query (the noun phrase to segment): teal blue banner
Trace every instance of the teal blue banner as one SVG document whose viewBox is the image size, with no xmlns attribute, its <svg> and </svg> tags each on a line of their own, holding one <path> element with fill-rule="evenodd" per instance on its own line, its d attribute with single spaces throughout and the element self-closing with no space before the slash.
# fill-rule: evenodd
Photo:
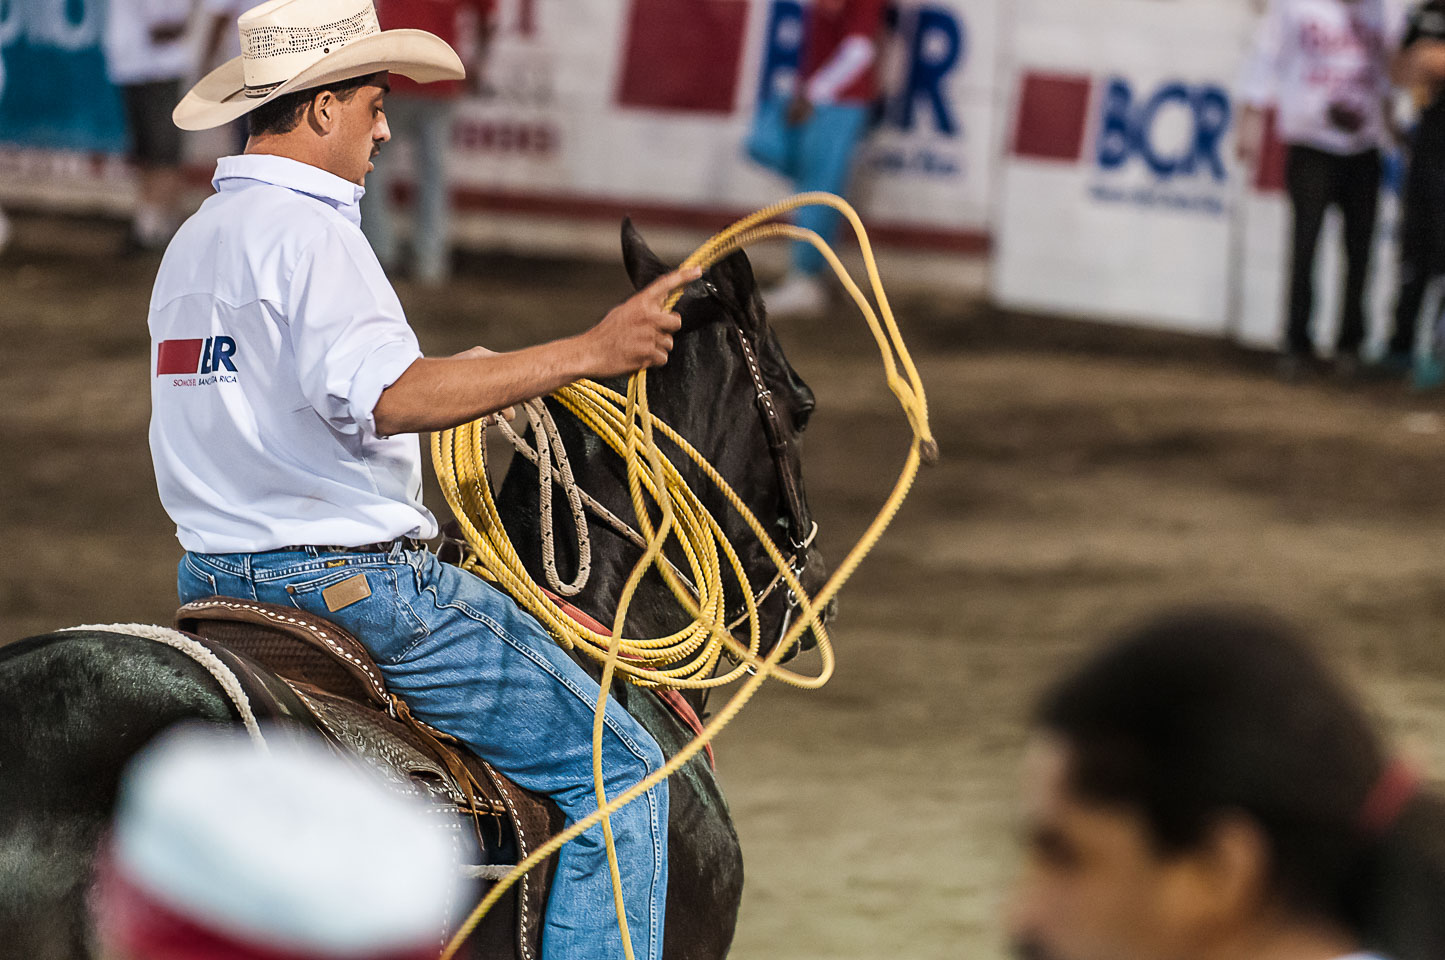
<svg viewBox="0 0 1445 960">
<path fill-rule="evenodd" d="M 126 128 L 119 92 L 107 81 L 101 45 L 105 0 L 0 0 L 0 56 L 3 60 L 3 86 L 0 90 L 0 145 L 119 153 L 126 148 Z"/>
</svg>

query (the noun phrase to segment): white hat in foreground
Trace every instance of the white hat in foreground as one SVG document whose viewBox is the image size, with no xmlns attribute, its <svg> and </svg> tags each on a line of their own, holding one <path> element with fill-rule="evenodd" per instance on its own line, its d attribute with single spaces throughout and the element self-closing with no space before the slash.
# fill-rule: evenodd
<svg viewBox="0 0 1445 960">
<path fill-rule="evenodd" d="M 426 31 L 412 29 L 380 30 L 372 0 L 268 0 L 238 17 L 242 54 L 213 70 L 191 89 L 173 111 L 173 122 L 184 130 L 201 130 L 225 124 L 286 93 L 312 88 L 385 70 L 399 73 L 421 83 L 463 78 L 466 73 L 458 56 L 444 40 Z"/>
<path fill-rule="evenodd" d="M 164 737 L 141 753 L 124 776 L 112 837 L 96 896 L 97 933 L 104 944 L 150 957 L 158 943 L 172 944 L 164 954 L 172 958 L 284 956 L 328 958 L 435 957 L 445 930 L 466 906 L 466 887 L 452 837 L 419 800 L 396 793 L 372 774 L 320 744 L 271 737 L 269 753 L 231 730 L 194 728 Z M 182 942 L 207 946 L 193 953 L 172 949 Z"/>
</svg>

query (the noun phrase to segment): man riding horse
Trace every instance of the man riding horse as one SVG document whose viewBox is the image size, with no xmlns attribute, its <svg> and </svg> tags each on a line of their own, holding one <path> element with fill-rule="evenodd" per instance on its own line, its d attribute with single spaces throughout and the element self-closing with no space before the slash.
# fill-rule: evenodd
<svg viewBox="0 0 1445 960">
<path fill-rule="evenodd" d="M 421 544 L 439 529 L 422 502 L 419 431 L 448 429 L 583 378 L 617 376 L 666 362 L 680 318 L 662 307 L 667 292 L 700 276 L 696 268 L 665 274 L 581 335 L 502 355 L 478 347 L 452 357 L 424 358 L 392 288 L 360 230 L 358 204 L 372 159 L 389 137 L 384 105 L 389 70 L 421 82 L 462 78 L 461 60 L 441 39 L 419 30 L 380 31 L 371 0 L 271 0 L 239 16 L 243 54 L 202 79 L 175 109 L 174 120 L 183 129 L 209 129 L 248 114 L 250 135 L 244 154 L 219 159 L 213 183 L 217 191 L 179 230 L 164 256 L 151 301 L 148 325 L 155 348 L 150 439 L 159 492 L 186 552 L 178 568 L 180 601 L 218 594 L 289 605 L 332 620 L 366 642 L 390 687 L 419 718 L 454 736 L 522 786 L 553 797 L 570 823 L 596 809 L 589 737 L 599 687 L 535 621 L 492 585 L 438 559 Z M 622 953 L 601 831 L 595 827 L 561 852 L 542 936 L 545 958 L 614 958 Z M 660 959 L 667 879 L 667 790 L 662 784 L 611 818 L 636 956 Z M 654 738 L 622 710 L 608 711 L 602 756 L 609 796 L 625 791 L 664 762 Z"/>
</svg>

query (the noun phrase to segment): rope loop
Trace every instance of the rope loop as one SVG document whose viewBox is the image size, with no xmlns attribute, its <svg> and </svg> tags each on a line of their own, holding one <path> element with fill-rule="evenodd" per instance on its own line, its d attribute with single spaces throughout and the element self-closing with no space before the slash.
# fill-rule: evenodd
<svg viewBox="0 0 1445 960">
<path fill-rule="evenodd" d="M 566 614 L 526 572 L 501 522 L 490 486 L 483 433 L 487 418 L 432 436 L 433 462 L 444 494 L 471 552 L 462 565 L 496 582 L 568 648 L 574 648 L 603 666 L 593 729 L 593 773 L 598 809 L 538 848 L 492 888 L 450 941 L 441 960 L 450 960 L 490 908 L 529 870 L 599 822 L 603 825 L 619 926 L 627 960 L 634 960 L 609 816 L 679 770 L 725 728 L 769 677 L 803 689 L 820 689 L 833 675 L 834 655 L 822 613 L 889 525 L 911 487 L 921 462 L 935 462 L 938 448 L 930 430 L 924 388 L 895 321 L 864 226 L 851 205 L 831 193 L 802 193 L 760 210 L 712 237 L 681 264 L 707 269 L 737 249 L 761 240 L 784 239 L 809 243 L 821 253 L 863 315 L 879 349 L 887 384 L 899 403 L 913 436 L 900 475 L 878 514 L 817 594 L 809 597 L 791 563 L 749 507 L 706 459 L 648 408 L 646 370 L 630 377 L 625 395 L 585 379 L 562 388 L 551 395 L 625 461 L 629 494 L 643 553 L 625 583 L 609 635 L 597 633 Z M 606 795 L 600 758 L 604 716 L 614 675 L 638 686 L 703 689 L 744 681 L 715 718 L 660 769 L 610 801 Z M 778 573 L 760 596 L 723 529 L 658 445 L 658 436 L 697 467 L 745 523 Z M 541 400 L 526 405 L 538 447 L 526 456 L 538 465 L 545 574 L 560 595 L 551 534 L 551 486 L 560 482 L 579 532 L 587 528 L 556 426 L 532 417 Z M 634 593 L 647 571 L 655 569 L 692 622 L 666 637 L 626 638 L 624 629 Z M 801 207 L 821 205 L 838 210 L 855 231 L 876 305 L 876 311 L 831 248 L 816 232 L 776 219 Z M 766 655 L 761 653 L 759 602 L 781 584 L 796 603 L 782 637 Z M 808 630 L 815 635 L 820 662 L 816 675 L 802 675 L 779 665 Z M 744 599 L 744 613 L 729 625 L 724 597 L 730 581 Z M 681 552 L 686 575 L 669 559 L 664 548 L 671 541 Z M 673 310 L 684 292 L 679 287 L 665 300 L 664 310 Z M 586 580 L 584 563 L 571 585 L 580 591 Z M 724 655 L 734 665 L 713 676 Z M 732 634 L 746 624 L 746 643 Z"/>
</svg>

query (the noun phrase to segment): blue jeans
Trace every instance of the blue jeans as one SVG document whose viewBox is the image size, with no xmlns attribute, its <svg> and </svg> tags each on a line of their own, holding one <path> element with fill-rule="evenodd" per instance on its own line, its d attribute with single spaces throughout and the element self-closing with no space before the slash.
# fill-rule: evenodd
<svg viewBox="0 0 1445 960">
<path fill-rule="evenodd" d="M 463 741 L 518 784 L 554 798 L 571 824 L 597 809 L 592 777 L 591 732 L 599 687 L 530 615 L 490 584 L 454 566 L 439 562 L 429 551 L 406 550 L 398 542 L 388 554 L 330 553 L 318 548 L 250 554 L 186 554 L 178 566 L 178 593 L 183 603 L 215 594 L 296 607 L 334 622 L 365 642 L 391 689 L 408 703 L 415 715 Z M 615 960 L 623 955 L 600 824 L 561 849 L 543 931 L 543 960 Z M 660 960 L 666 892 L 668 791 L 664 782 L 611 817 L 635 956 Z M 622 709 L 608 705 L 602 758 L 608 795 L 613 798 L 662 766 L 664 757 L 650 734 Z M 322 595 L 326 587 L 363 574 L 371 594 L 332 612 Z"/>
<path fill-rule="evenodd" d="M 859 104 L 823 104 L 815 107 L 812 114 L 798 132 L 796 192 L 824 191 L 846 197 L 857 149 L 867 131 L 869 107 Z M 803 207 L 795 215 L 797 225 L 816 231 L 827 243 L 833 244 L 841 216 L 829 207 Z M 827 261 L 810 243 L 798 242 L 793 245 L 793 264 L 800 273 L 814 275 L 824 270 Z"/>
</svg>

